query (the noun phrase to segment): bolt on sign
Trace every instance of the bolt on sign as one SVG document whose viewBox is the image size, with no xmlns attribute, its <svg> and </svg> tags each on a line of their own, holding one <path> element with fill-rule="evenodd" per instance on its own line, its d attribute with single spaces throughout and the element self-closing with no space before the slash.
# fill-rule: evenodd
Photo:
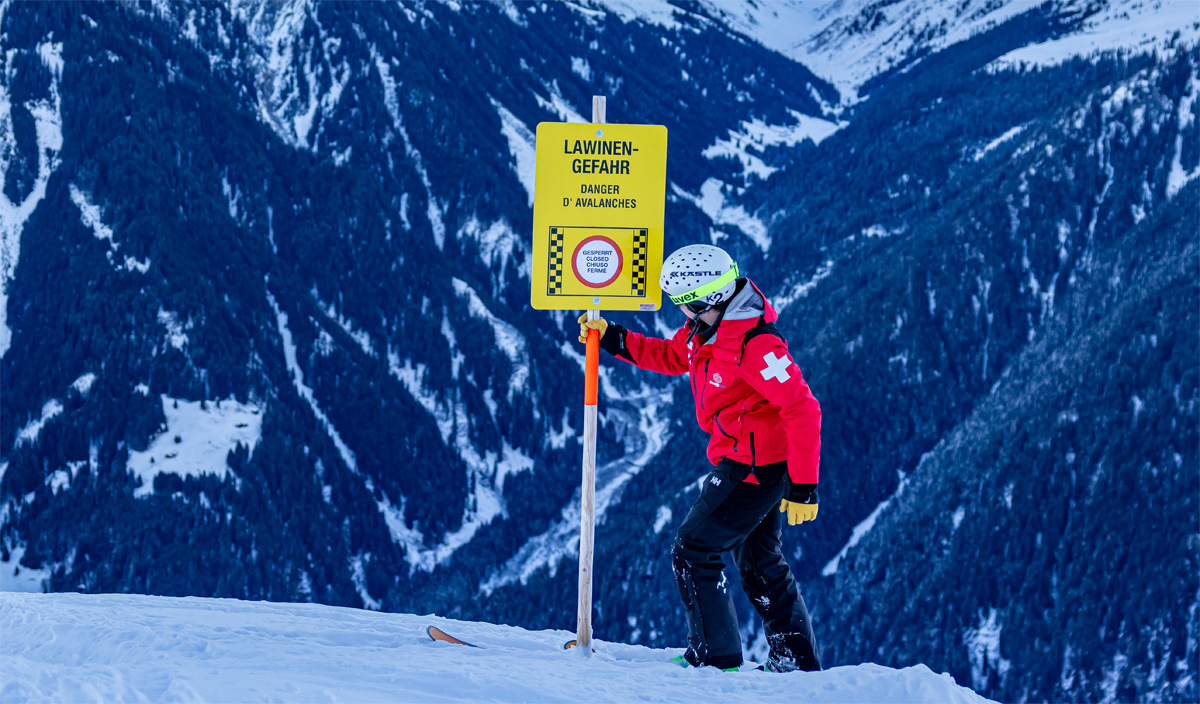
<svg viewBox="0 0 1200 704">
<path fill-rule="evenodd" d="M 587 310 L 591 309 L 655 311 L 661 306 L 661 292 L 657 284 L 661 268 L 665 202 L 667 130 L 663 125 L 540 123 L 537 128 L 536 168 L 533 230 L 532 306 L 537 309 Z"/>
</svg>

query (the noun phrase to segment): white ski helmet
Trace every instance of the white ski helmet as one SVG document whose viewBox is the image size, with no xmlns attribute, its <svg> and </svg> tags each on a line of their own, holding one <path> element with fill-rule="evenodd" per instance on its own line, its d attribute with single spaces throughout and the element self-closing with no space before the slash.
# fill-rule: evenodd
<svg viewBox="0 0 1200 704">
<path fill-rule="evenodd" d="M 725 251 L 715 246 L 697 244 L 683 247 L 672 253 L 663 263 L 659 284 L 673 304 L 702 303 L 712 306 L 728 300 L 733 294 L 739 274 L 737 265 Z"/>
</svg>

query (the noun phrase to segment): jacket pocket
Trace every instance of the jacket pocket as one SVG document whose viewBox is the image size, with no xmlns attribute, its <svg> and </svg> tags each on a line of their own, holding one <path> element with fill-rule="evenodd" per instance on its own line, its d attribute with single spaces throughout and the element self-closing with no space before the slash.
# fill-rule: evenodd
<svg viewBox="0 0 1200 704">
<path fill-rule="evenodd" d="M 694 506 L 698 510 L 707 515 L 711 515 L 728 497 L 739 482 L 726 473 L 719 470 L 714 470 L 706 477 L 702 491 Z"/>
</svg>

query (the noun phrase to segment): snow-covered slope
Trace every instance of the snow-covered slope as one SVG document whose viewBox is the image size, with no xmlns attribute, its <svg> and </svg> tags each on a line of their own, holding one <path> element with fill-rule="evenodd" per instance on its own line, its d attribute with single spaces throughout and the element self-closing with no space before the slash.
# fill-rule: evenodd
<svg viewBox="0 0 1200 704">
<path fill-rule="evenodd" d="M 577 701 L 582 691 L 595 701 L 756 702 L 795 699 L 828 702 L 933 702 L 973 704 L 989 701 L 920 665 L 897 669 L 868 664 L 834 668 L 820 673 L 723 673 L 712 668 L 684 669 L 669 661 L 682 651 L 597 642 L 591 659 L 560 648 L 573 634 L 566 631 L 541 631 L 407 614 L 388 614 L 318 605 L 125 595 L 25 594 L 0 593 L 0 699 L 7 703 L 31 701 L 109 702 L 118 701 L 237 702 L 253 701 L 408 702 L 490 701 L 494 702 Z M 431 642 L 423 631 L 431 623 L 483 648 L 477 649 Z"/>
<path fill-rule="evenodd" d="M 1009 53 L 997 60 L 1000 65 L 1056 65 L 1074 56 L 1089 56 L 1101 52 L 1145 52 L 1156 51 L 1169 54 L 1174 47 L 1195 46 L 1200 37 L 1200 4 L 1186 0 L 1113 0 L 1099 10 L 1082 21 L 1077 31 L 1054 40 L 1029 45 Z"/>
<path fill-rule="evenodd" d="M 965 0 L 951 3 L 938 0 L 774 0 L 766 3 L 752 0 L 705 0 L 701 5 L 717 20 L 772 50 L 796 60 L 838 87 L 846 101 L 853 102 L 862 83 L 899 63 L 916 50 L 943 48 L 1038 6 L 1045 0 Z M 644 22 L 672 26 L 673 7 L 664 2 L 631 3 L 624 0 L 597 0 L 598 4 L 628 20 L 638 19 Z"/>
<path fill-rule="evenodd" d="M 938 0 L 779 0 L 775 2 L 755 2 L 744 0 L 707 0 L 715 16 L 764 45 L 801 63 L 838 87 L 847 102 L 856 101 L 858 89 L 869 79 L 899 64 L 914 54 L 940 50 L 1048 3 L 1043 0 L 964 0 L 955 3 Z M 1077 0 L 1064 0 L 1048 4 L 1081 22 L 1063 38 L 1018 49 L 1002 59 L 1007 63 L 1057 63 L 1074 56 L 1087 56 L 1102 51 L 1163 49 L 1175 45 L 1193 45 L 1200 37 L 1200 4 L 1186 0 L 1110 0 L 1090 3 Z"/>
</svg>

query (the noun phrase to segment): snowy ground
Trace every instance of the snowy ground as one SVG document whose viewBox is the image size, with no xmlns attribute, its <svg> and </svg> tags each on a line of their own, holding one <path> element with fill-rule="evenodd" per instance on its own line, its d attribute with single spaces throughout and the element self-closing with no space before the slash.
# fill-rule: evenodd
<svg viewBox="0 0 1200 704">
<path fill-rule="evenodd" d="M 123 595 L 41 594 L 0 593 L 0 700 L 7 704 L 39 701 L 76 702 L 168 701 L 173 702 L 319 701 L 324 702 L 516 702 L 547 701 L 763 702 L 767 701 L 980 703 L 988 701 L 921 665 L 898 670 L 869 664 L 811 673 L 721 672 L 710 668 L 684 669 L 668 661 L 682 650 L 599 643 L 592 658 L 560 648 L 573 634 L 566 631 L 529 631 L 512 627 L 317 605 Z M 430 642 L 424 630 L 431 623 L 482 648 Z"/>
</svg>

